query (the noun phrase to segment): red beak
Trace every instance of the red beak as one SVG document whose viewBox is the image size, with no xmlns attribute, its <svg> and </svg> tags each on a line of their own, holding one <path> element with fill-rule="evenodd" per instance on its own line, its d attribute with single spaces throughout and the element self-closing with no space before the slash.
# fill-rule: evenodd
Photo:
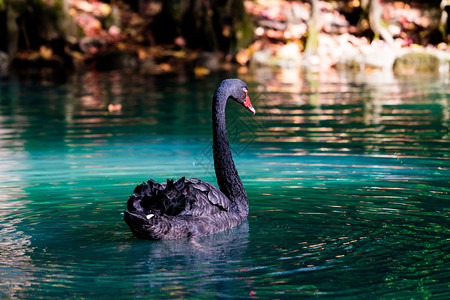
<svg viewBox="0 0 450 300">
<path fill-rule="evenodd" d="M 253 113 L 251 114 L 255 114 L 256 112 L 252 105 L 248 95 L 247 93 L 246 99 L 243 103 L 244 106 L 251 112 Z"/>
</svg>

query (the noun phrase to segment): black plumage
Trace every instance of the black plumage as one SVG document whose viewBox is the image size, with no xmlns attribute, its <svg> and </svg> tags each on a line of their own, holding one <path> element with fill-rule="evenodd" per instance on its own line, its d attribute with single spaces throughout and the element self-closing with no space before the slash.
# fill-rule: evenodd
<svg viewBox="0 0 450 300">
<path fill-rule="evenodd" d="M 246 193 L 238 174 L 233 161 L 226 132 L 225 109 L 227 99 L 230 98 L 242 104 L 254 114 L 253 108 L 248 97 L 248 89 L 244 82 L 238 79 L 227 79 L 222 82 L 215 92 L 213 100 L 213 145 L 214 163 L 217 179 L 220 189 L 211 184 L 195 178 L 187 179 L 183 177 L 177 181 L 171 180 L 161 184 L 151 179 L 135 187 L 133 194 L 128 198 L 127 209 L 124 213 L 124 219 L 136 237 L 144 239 L 169 239 L 200 236 L 225 230 L 240 224 L 248 216 L 248 202 Z"/>
</svg>

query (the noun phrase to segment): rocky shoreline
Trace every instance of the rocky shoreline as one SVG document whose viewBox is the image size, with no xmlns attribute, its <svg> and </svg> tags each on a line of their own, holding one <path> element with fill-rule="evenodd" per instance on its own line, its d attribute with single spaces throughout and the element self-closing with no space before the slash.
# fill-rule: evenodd
<svg viewBox="0 0 450 300">
<path fill-rule="evenodd" d="M 320 1 L 320 21 L 318 26 L 317 49 L 312 55 L 305 55 L 305 47 L 308 31 L 308 23 L 311 17 L 311 4 L 298 1 L 264 0 L 244 2 L 247 13 L 251 16 L 254 23 L 254 40 L 249 46 L 234 53 L 214 52 L 188 49 L 182 36 L 176 38 L 171 45 L 147 45 L 140 40 L 140 36 L 144 35 L 144 18 L 124 4 L 117 6 L 111 4 L 81 0 L 71 0 L 69 12 L 73 21 L 72 25 L 84 32 L 80 37 L 67 32 L 61 51 L 56 51 L 54 46 L 42 45 L 39 50 L 18 51 L 14 57 L 9 57 L 5 52 L 0 52 L 0 74 L 7 74 L 10 69 L 33 69 L 40 73 L 59 71 L 68 69 L 78 71 L 89 69 L 104 71 L 124 68 L 137 70 L 145 74 L 157 74 L 177 71 L 181 69 L 190 70 L 197 76 L 204 76 L 215 70 L 228 67 L 232 64 L 243 66 L 266 66 L 278 68 L 304 68 L 314 71 L 320 71 L 332 68 L 357 71 L 377 69 L 392 70 L 401 74 L 410 74 L 416 72 L 450 72 L 450 47 L 444 42 L 433 43 L 432 37 L 439 26 L 439 12 L 435 10 L 428 10 L 397 1 L 383 3 L 383 19 L 393 40 L 386 41 L 377 38 L 371 39 L 365 37 L 364 26 L 359 23 L 357 27 L 354 20 L 357 8 L 350 12 L 348 6 L 344 8 L 330 2 Z"/>
</svg>

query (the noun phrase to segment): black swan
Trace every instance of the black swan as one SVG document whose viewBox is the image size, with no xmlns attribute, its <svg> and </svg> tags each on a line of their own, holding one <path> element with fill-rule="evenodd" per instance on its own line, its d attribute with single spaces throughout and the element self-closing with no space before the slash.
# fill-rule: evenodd
<svg viewBox="0 0 450 300">
<path fill-rule="evenodd" d="M 194 178 L 190 179 L 182 178 L 177 181 L 169 180 L 165 183 L 160 184 L 151 179 L 136 186 L 127 203 L 127 209 L 124 213 L 124 219 L 133 233 L 137 238 L 154 240 L 159 239 L 192 238 L 222 231 L 238 225 L 248 217 L 248 202 L 245 190 L 234 164 L 227 135 L 225 113 L 226 101 L 230 98 L 243 105 L 255 115 L 255 110 L 250 102 L 247 85 L 239 79 L 226 79 L 219 86 L 214 93 L 212 109 L 213 137 L 213 150 L 214 164 L 217 180 L 220 190 L 212 184 Z"/>
</svg>

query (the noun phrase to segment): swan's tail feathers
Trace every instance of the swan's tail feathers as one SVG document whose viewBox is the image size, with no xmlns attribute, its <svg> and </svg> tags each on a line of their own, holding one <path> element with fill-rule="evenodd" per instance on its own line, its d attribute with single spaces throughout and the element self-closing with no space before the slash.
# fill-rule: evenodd
<svg viewBox="0 0 450 300">
<path fill-rule="evenodd" d="M 185 177 L 183 177 L 177 181 L 171 180 L 168 179 L 166 183 L 160 184 L 151 179 L 136 186 L 133 193 L 129 198 L 127 204 L 127 208 L 129 212 L 138 213 L 144 216 L 152 214 L 160 216 L 163 215 L 175 216 L 181 214 L 186 214 L 186 211 L 190 210 L 191 206 L 195 199 L 191 195 L 189 185 L 185 184 Z"/>
<path fill-rule="evenodd" d="M 190 184 L 183 177 L 177 181 L 169 180 L 161 184 L 151 179 L 136 186 L 133 193 L 129 198 L 127 204 L 127 211 L 124 212 L 124 219 L 136 237 L 146 239 L 162 239 L 173 226 L 182 228 L 187 231 L 186 226 L 175 226 L 175 222 L 186 222 L 181 220 L 185 216 L 190 214 L 190 210 L 195 200 L 191 192 Z M 177 221 L 169 222 L 166 220 L 173 220 L 177 216 L 181 218 Z M 176 234 L 180 234 L 178 229 L 174 229 Z"/>
<path fill-rule="evenodd" d="M 152 208 L 147 205 L 153 202 L 151 200 L 153 194 L 153 197 L 158 197 L 159 192 L 164 189 L 160 184 L 150 178 L 147 183 L 143 182 L 135 187 L 133 194 L 129 198 L 127 202 L 127 207 L 128 211 L 135 212 L 142 212 L 146 209 L 148 210 Z M 150 202 L 149 200 L 150 197 Z"/>
<path fill-rule="evenodd" d="M 175 182 L 174 181 L 173 179 L 169 180 L 170 179 L 167 179 L 166 188 L 169 189 L 174 189 L 174 188 L 179 191 L 182 191 L 180 190 L 184 189 L 185 177 L 182 177 L 182 178 Z"/>
</svg>

